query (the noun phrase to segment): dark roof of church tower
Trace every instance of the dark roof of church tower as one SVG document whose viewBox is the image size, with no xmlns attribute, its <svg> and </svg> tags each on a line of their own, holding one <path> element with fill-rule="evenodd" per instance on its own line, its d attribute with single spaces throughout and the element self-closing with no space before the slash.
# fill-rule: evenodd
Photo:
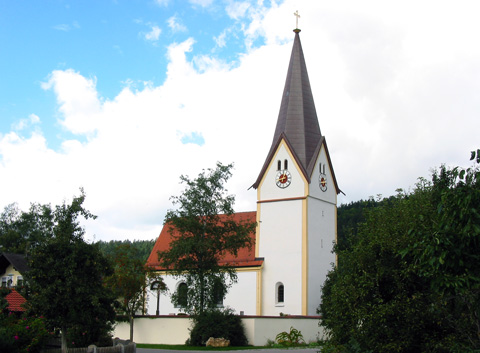
<svg viewBox="0 0 480 353">
<path fill-rule="evenodd" d="M 271 147 L 263 167 L 253 187 L 257 188 L 282 138 L 284 138 L 306 178 L 310 181 L 311 170 L 308 169 L 313 168 L 312 158 L 317 158 L 319 144 L 321 144 L 323 139 L 321 134 L 308 75 L 304 56 L 299 35 L 300 29 L 294 29 L 295 37 L 289 65 L 275 132 Z"/>
</svg>

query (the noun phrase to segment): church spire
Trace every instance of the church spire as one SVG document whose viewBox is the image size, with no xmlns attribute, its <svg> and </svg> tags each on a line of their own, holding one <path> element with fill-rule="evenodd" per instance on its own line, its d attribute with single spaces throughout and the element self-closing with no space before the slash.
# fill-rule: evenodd
<svg viewBox="0 0 480 353">
<path fill-rule="evenodd" d="M 308 75 L 304 56 L 299 35 L 300 29 L 294 29 L 295 36 L 279 113 L 275 132 L 271 147 L 264 165 L 253 187 L 257 188 L 282 138 L 284 138 L 289 146 L 295 158 L 306 178 L 310 180 L 311 165 L 312 158 L 316 157 L 317 148 L 322 140 L 321 134 Z"/>
</svg>

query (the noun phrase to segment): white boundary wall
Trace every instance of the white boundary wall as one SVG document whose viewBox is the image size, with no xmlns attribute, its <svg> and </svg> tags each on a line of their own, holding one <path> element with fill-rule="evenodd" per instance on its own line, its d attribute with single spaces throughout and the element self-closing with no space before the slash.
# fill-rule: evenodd
<svg viewBox="0 0 480 353">
<path fill-rule="evenodd" d="M 242 319 L 249 345 L 260 346 L 266 345 L 269 339 L 273 341 L 278 333 L 285 331 L 289 332 L 291 327 L 293 327 L 301 332 L 306 343 L 316 341 L 320 338 L 323 338 L 323 328 L 318 325 L 320 320 L 320 317 L 270 317 L 244 316 Z M 148 344 L 184 344 L 189 337 L 191 322 L 190 318 L 179 316 L 141 316 L 135 318 L 134 327 L 134 342 Z M 117 323 L 112 336 L 124 339 L 129 339 L 129 322 Z"/>
</svg>

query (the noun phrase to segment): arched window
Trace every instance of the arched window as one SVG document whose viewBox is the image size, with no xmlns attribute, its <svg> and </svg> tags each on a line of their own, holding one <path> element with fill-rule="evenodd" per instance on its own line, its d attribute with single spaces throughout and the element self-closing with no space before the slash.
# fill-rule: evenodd
<svg viewBox="0 0 480 353">
<path fill-rule="evenodd" d="M 278 160 L 277 165 L 277 170 L 280 171 L 281 169 L 281 160 Z"/>
<path fill-rule="evenodd" d="M 214 301 L 217 306 L 223 306 L 224 292 L 225 292 L 224 289 L 223 285 L 220 283 L 216 283 L 213 288 L 213 291 Z"/>
<path fill-rule="evenodd" d="M 284 169 L 287 170 L 288 168 L 288 162 L 286 158 L 284 161 Z"/>
<path fill-rule="evenodd" d="M 277 282 L 276 287 L 276 304 L 283 304 L 284 302 L 285 297 L 284 296 L 284 287 L 283 283 L 279 282 Z"/>
<path fill-rule="evenodd" d="M 186 283 L 182 282 L 178 284 L 177 289 L 177 307 L 185 308 L 187 305 L 187 299 L 188 287 Z"/>
</svg>

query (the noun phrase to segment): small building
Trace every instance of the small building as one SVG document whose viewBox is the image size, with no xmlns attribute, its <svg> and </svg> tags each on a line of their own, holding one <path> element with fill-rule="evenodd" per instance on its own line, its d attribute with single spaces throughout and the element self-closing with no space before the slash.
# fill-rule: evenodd
<svg viewBox="0 0 480 353">
<path fill-rule="evenodd" d="M 24 279 L 23 274 L 28 271 L 28 266 L 27 261 L 24 255 L 19 254 L 7 253 L 0 253 L 0 267 L 1 287 L 6 287 L 10 288 L 15 287 L 22 287 L 24 284 Z"/>
</svg>

